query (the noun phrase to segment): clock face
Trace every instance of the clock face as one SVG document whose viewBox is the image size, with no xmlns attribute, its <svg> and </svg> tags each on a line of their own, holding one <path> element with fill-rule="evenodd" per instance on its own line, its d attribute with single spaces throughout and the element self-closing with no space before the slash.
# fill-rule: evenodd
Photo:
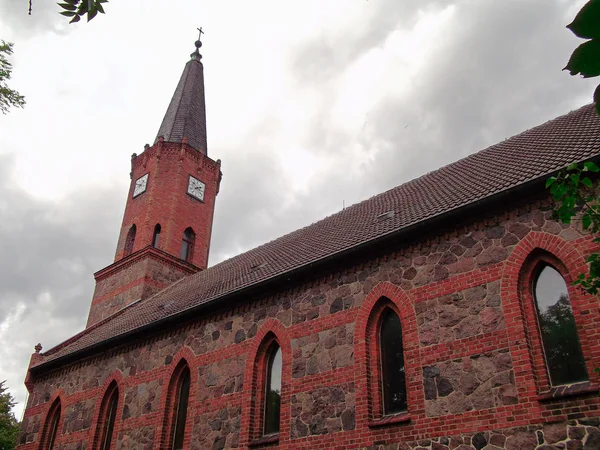
<svg viewBox="0 0 600 450">
<path fill-rule="evenodd" d="M 204 199 L 205 184 L 199 180 L 190 175 L 189 180 L 187 191 L 188 194 L 201 201 L 205 200 Z"/>
<path fill-rule="evenodd" d="M 145 174 L 137 180 L 136 180 L 133 193 L 133 198 L 134 198 L 146 191 L 147 186 L 148 176 L 150 174 Z"/>
</svg>

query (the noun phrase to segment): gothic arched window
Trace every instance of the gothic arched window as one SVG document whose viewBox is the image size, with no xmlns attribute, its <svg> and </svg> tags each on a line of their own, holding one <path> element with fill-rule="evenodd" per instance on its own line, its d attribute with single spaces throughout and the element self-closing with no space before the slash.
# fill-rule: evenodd
<svg viewBox="0 0 600 450">
<path fill-rule="evenodd" d="M 381 370 L 381 382 L 383 401 L 383 411 L 384 415 L 394 414 L 407 411 L 407 396 L 401 322 L 399 317 L 391 308 L 386 308 L 383 312 L 380 320 L 379 339 Z"/>
<path fill-rule="evenodd" d="M 532 286 L 536 313 L 548 374 L 552 386 L 564 385 L 588 380 L 588 374 L 570 301 L 566 282 L 558 270 L 548 264 L 542 264 L 536 272 Z"/>
<path fill-rule="evenodd" d="M 126 256 L 130 255 L 133 251 L 136 233 L 136 227 L 134 223 L 129 230 L 129 231 L 127 235 L 124 250 L 124 256 Z"/>
<path fill-rule="evenodd" d="M 48 413 L 42 436 L 42 440 L 40 450 L 53 450 L 58 432 L 58 428 L 60 420 L 61 410 L 61 403 L 59 398 L 57 398 L 51 407 Z"/>
<path fill-rule="evenodd" d="M 186 363 L 183 368 L 177 372 L 176 388 L 174 393 L 175 395 L 172 412 L 173 414 L 171 440 L 170 450 L 179 450 L 183 448 L 185 430 L 191 380 L 189 368 Z"/>
<path fill-rule="evenodd" d="M 282 370 L 282 354 L 280 346 L 274 341 L 269 348 L 267 354 L 268 356 L 266 368 L 264 411 L 264 424 L 263 431 L 264 435 L 270 435 L 279 433 L 280 429 L 281 382 Z"/>
<path fill-rule="evenodd" d="M 154 228 L 154 230 L 152 244 L 153 247 L 158 248 L 159 244 L 161 230 L 161 226 L 160 224 L 156 224 Z"/>
<path fill-rule="evenodd" d="M 183 234 L 182 243 L 180 253 L 180 258 L 185 261 L 190 261 L 192 258 L 195 239 L 195 234 L 191 227 L 188 227 Z"/>
<path fill-rule="evenodd" d="M 117 384 L 114 380 L 109 386 L 102 401 L 97 428 L 97 435 L 98 443 L 96 448 L 100 450 L 110 450 L 113 439 L 113 434 L 117 410 L 119 393 Z"/>
</svg>

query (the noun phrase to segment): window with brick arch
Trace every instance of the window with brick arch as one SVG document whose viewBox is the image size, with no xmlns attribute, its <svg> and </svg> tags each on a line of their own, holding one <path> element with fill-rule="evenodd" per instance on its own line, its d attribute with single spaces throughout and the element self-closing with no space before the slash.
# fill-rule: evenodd
<svg viewBox="0 0 600 450">
<path fill-rule="evenodd" d="M 124 256 L 126 256 L 130 255 L 133 251 L 135 241 L 136 233 L 136 226 L 134 223 L 129 230 L 129 231 L 127 235 L 124 250 Z"/>
<path fill-rule="evenodd" d="M 117 384 L 114 380 L 109 386 L 105 394 L 101 404 L 96 435 L 96 449 L 103 450 L 110 450 L 112 447 L 113 440 L 115 421 L 117 413 L 119 393 Z"/>
<path fill-rule="evenodd" d="M 161 226 L 160 224 L 156 224 L 154 228 L 152 243 L 152 246 L 158 249 L 159 245 L 161 230 Z"/>
<path fill-rule="evenodd" d="M 55 444 L 57 436 L 60 419 L 61 411 L 61 404 L 60 399 L 56 399 L 49 411 L 46 420 L 42 437 L 40 449 L 43 450 L 52 450 L 55 448 Z"/>
<path fill-rule="evenodd" d="M 181 368 L 178 374 L 172 413 L 173 414 L 171 440 L 171 444 L 169 448 L 172 450 L 179 450 L 183 448 L 189 398 L 191 377 L 189 367 L 186 365 Z"/>
<path fill-rule="evenodd" d="M 382 313 L 380 321 L 379 332 L 380 365 L 381 369 L 381 383 L 384 415 L 388 415 L 395 414 L 407 411 L 407 395 L 401 322 L 399 316 L 390 308 L 386 308 Z"/>
<path fill-rule="evenodd" d="M 277 434 L 280 430 L 281 385 L 282 367 L 282 352 L 280 346 L 274 340 L 267 352 L 268 357 L 267 362 L 266 369 L 264 403 L 264 422 L 263 433 L 265 436 Z"/>
<path fill-rule="evenodd" d="M 552 386 L 564 385 L 588 380 L 588 374 L 565 279 L 557 269 L 547 262 L 541 262 L 536 268 L 533 274 L 532 293 L 534 300 L 536 316 L 549 379 Z"/>
<path fill-rule="evenodd" d="M 191 261 L 193 254 L 193 250 L 195 239 L 195 234 L 192 228 L 188 227 L 184 232 L 183 235 L 180 253 L 180 258 L 185 261 Z"/>
</svg>

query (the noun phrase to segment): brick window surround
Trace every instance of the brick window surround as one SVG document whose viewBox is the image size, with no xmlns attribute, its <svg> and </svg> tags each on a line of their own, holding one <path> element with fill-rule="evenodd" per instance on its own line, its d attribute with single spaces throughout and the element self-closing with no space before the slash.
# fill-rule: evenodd
<svg viewBox="0 0 600 450">
<path fill-rule="evenodd" d="M 98 417 L 96 421 L 96 431 L 94 435 L 93 448 L 95 450 L 102 450 L 106 448 L 111 448 L 111 443 L 115 442 L 117 433 L 117 418 L 121 415 L 120 413 L 122 406 L 122 400 L 120 397 L 120 391 L 117 382 L 113 379 L 105 390 L 105 392 L 100 407 Z M 112 418 L 108 416 L 112 413 L 109 408 L 113 406 L 111 401 L 115 395 L 116 397 L 116 414 Z M 109 420 L 112 420 L 112 431 L 109 442 L 104 442 L 106 439 L 106 433 L 110 431 L 106 428 L 110 426 Z"/>
<path fill-rule="evenodd" d="M 189 374 L 190 380 L 190 385 L 189 400 L 195 392 L 191 387 L 198 381 L 192 376 L 192 372 L 186 358 L 181 358 L 177 364 L 170 378 L 167 390 L 166 400 L 164 406 L 164 415 L 160 449 L 172 449 L 175 430 L 180 387 L 184 376 Z M 191 435 L 191 427 L 192 421 L 190 417 L 190 412 L 194 408 L 190 408 L 188 403 L 185 431 L 184 430 L 183 448 L 188 448 Z"/>
<path fill-rule="evenodd" d="M 590 385 L 588 381 L 566 386 L 552 386 L 547 368 L 535 304 L 534 289 L 534 283 L 541 269 L 547 265 L 557 270 L 566 283 L 580 341 L 590 380 L 592 380 L 592 372 L 590 368 L 590 361 L 592 360 L 591 349 L 587 334 L 583 326 L 582 306 L 582 291 L 572 285 L 573 278 L 565 265 L 559 258 L 548 251 L 538 248 L 532 251 L 525 260 L 520 271 L 518 285 L 520 302 L 525 328 L 525 333 L 529 350 L 536 390 L 540 400 L 544 399 L 548 396 L 553 397 L 558 392 L 568 395 L 572 389 L 573 393 L 581 391 L 582 385 Z"/>
<path fill-rule="evenodd" d="M 62 411 L 62 403 L 60 397 L 56 397 L 52 403 L 46 415 L 46 418 L 40 441 L 39 450 L 51 450 L 57 447 L 57 442 L 60 436 L 61 424 L 63 418 Z"/>
</svg>

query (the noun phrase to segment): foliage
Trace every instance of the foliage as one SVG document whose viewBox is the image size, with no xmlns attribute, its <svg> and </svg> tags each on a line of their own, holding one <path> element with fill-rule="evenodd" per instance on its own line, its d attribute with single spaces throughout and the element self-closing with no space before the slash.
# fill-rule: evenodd
<svg viewBox="0 0 600 450">
<path fill-rule="evenodd" d="M 566 26 L 577 36 L 588 40 L 577 47 L 571 56 L 566 66 L 563 70 L 569 70 L 571 75 L 581 74 L 581 76 L 585 78 L 600 76 L 600 0 L 591 0 L 584 5 L 571 24 Z M 596 110 L 600 115 L 600 84 L 595 90 L 593 98 L 596 105 Z"/>
<path fill-rule="evenodd" d="M 17 436 L 19 429 L 19 424 L 11 410 L 15 404 L 14 399 L 5 385 L 5 380 L 0 383 L 0 450 L 12 450 L 16 447 Z"/>
<path fill-rule="evenodd" d="M 13 52 L 12 48 L 13 44 L 0 40 L 0 111 L 4 114 L 6 114 L 11 106 L 22 107 L 24 106 L 25 102 L 24 96 L 20 95 L 17 91 L 9 88 L 6 81 L 10 80 L 12 71 L 12 65 L 7 59 Z"/>
<path fill-rule="evenodd" d="M 108 3 L 108 0 L 64 0 L 64 3 L 57 3 L 64 11 L 59 13 L 67 17 L 71 17 L 70 23 L 78 22 L 86 14 L 88 22 L 94 18 L 99 13 L 105 14 L 102 3 Z"/>
<path fill-rule="evenodd" d="M 546 187 L 549 188 L 554 200 L 557 204 L 555 211 L 557 218 L 564 223 L 569 223 L 575 219 L 581 220 L 582 228 L 596 234 L 600 231 L 600 196 L 597 187 L 588 175 L 600 172 L 600 168 L 594 162 L 586 162 L 581 165 L 574 163 L 567 167 L 567 171 L 561 171 L 554 177 L 550 177 L 546 182 Z M 589 256 L 587 260 L 589 264 L 589 275 L 580 274 L 574 284 L 579 285 L 591 294 L 596 295 L 600 289 L 600 254 L 595 253 Z M 600 237 L 596 237 L 593 242 L 600 242 Z"/>
</svg>

